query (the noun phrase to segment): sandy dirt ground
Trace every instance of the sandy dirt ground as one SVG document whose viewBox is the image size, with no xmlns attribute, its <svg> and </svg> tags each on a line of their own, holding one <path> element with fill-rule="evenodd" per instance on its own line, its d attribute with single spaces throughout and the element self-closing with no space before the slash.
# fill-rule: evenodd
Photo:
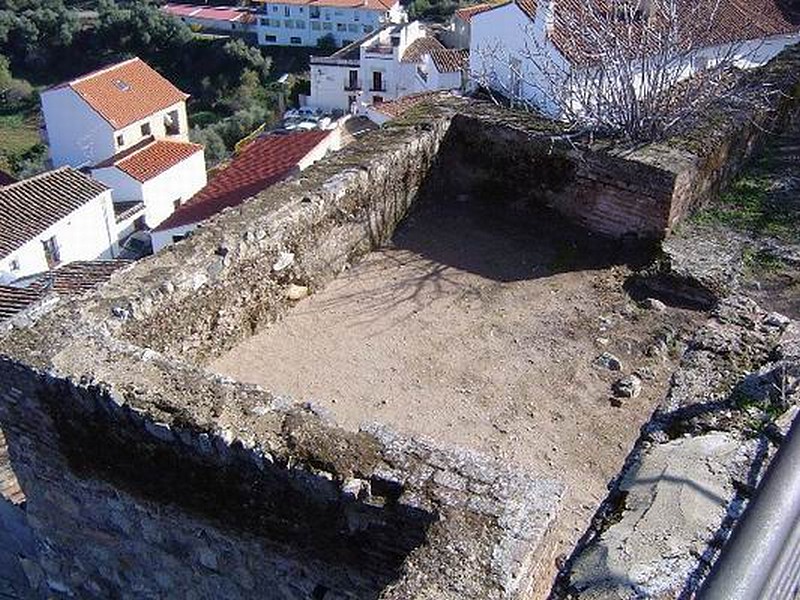
<svg viewBox="0 0 800 600">
<path fill-rule="evenodd" d="M 210 366 L 216 372 L 329 408 L 344 427 L 355 428 L 367 421 L 386 422 L 400 430 L 484 451 L 537 475 L 565 481 L 568 491 L 557 525 L 560 552 L 568 552 L 584 530 L 658 400 L 663 396 L 678 353 L 647 354 L 665 324 L 686 335 L 705 317 L 670 307 L 664 311 L 639 309 L 622 288 L 630 272 L 623 250 L 574 230 L 546 211 L 536 214 L 500 210 L 495 206 L 465 199 L 419 206 L 398 230 L 392 242 L 347 271 L 326 288 L 299 302 L 284 320 L 248 340 Z M 640 397 L 612 406 L 611 383 L 641 367 L 652 371 Z M 611 352 L 622 360 L 621 374 L 592 364 L 602 352 Z"/>
</svg>

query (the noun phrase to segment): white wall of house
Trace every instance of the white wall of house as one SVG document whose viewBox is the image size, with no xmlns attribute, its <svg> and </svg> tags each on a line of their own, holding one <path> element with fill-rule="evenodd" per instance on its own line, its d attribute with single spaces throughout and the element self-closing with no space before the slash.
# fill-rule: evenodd
<svg viewBox="0 0 800 600">
<path fill-rule="evenodd" d="M 112 188 L 114 201 L 119 202 L 142 201 L 145 205 L 145 221 L 148 228 L 154 228 L 174 212 L 176 206 L 185 202 L 206 185 L 207 178 L 203 151 L 196 153 L 173 167 L 146 182 L 140 182 L 116 167 L 110 167 L 92 170 L 92 177 Z"/>
<path fill-rule="evenodd" d="M 113 257 L 116 239 L 114 235 L 115 221 L 110 192 L 105 191 L 50 227 L 8 255 L 0 258 L 0 283 L 8 283 L 20 278 L 43 272 L 49 269 L 46 258 L 43 242 L 52 238 L 56 240 L 59 250 L 60 264 L 81 260 L 109 259 Z"/>
<path fill-rule="evenodd" d="M 325 59 L 315 59 L 311 65 L 311 93 L 307 105 L 327 111 L 339 110 L 348 111 L 352 102 L 356 101 L 360 94 L 360 90 L 363 83 L 360 68 L 360 61 Z M 356 86 L 350 87 L 350 71 L 356 72 Z"/>
<path fill-rule="evenodd" d="M 548 79 L 526 59 L 527 48 L 547 48 L 550 57 L 543 59 L 543 65 L 557 65 L 556 71 L 567 70 L 568 63 L 552 44 L 545 43 L 545 19 L 546 3 L 539 3 L 535 23 L 514 3 L 505 5 L 473 16 L 471 22 L 470 62 L 469 73 L 474 85 L 487 85 L 502 92 L 507 96 L 531 102 L 551 116 L 557 116 L 558 111 L 548 90 Z"/>
<path fill-rule="evenodd" d="M 93 165 L 133 146 L 149 135 L 159 138 L 168 137 L 166 125 L 166 116 L 173 114 L 177 116 L 178 133 L 176 139 L 188 139 L 188 121 L 185 102 L 181 101 L 148 117 L 121 129 L 115 129 L 95 111 L 71 88 L 66 86 L 43 92 L 41 96 L 42 109 L 46 124 L 47 138 L 54 167 L 66 165 L 77 167 Z M 145 125 L 150 128 L 148 133 L 142 129 Z"/>
<path fill-rule="evenodd" d="M 343 46 L 360 39 L 388 23 L 406 21 L 406 14 L 398 1 L 388 10 L 380 10 L 361 8 L 311 6 L 270 2 L 264 3 L 259 11 L 257 27 L 258 43 L 262 45 L 279 45 L 316 46 L 319 40 L 331 34 L 338 46 Z"/>
<path fill-rule="evenodd" d="M 113 131 L 113 142 L 115 146 L 115 153 L 121 152 L 137 144 L 147 137 L 152 135 L 157 139 L 168 138 L 178 140 L 188 141 L 189 128 L 185 102 L 181 101 L 163 110 L 157 112 L 124 128 Z M 178 134 L 170 134 L 167 129 L 167 121 L 169 116 L 177 116 L 176 125 Z M 122 145 L 118 144 L 118 136 L 122 136 Z"/>
<path fill-rule="evenodd" d="M 114 143 L 114 132 L 112 126 L 94 110 L 69 87 L 61 87 L 42 92 L 41 97 L 42 110 L 46 125 L 46 135 L 53 167 L 68 165 L 78 168 L 96 163 L 114 154 L 116 150 Z"/>
<path fill-rule="evenodd" d="M 186 225 L 174 227 L 169 229 L 153 231 L 151 233 L 151 241 L 154 254 L 172 244 L 182 239 L 197 228 L 198 224 L 195 223 Z"/>
</svg>

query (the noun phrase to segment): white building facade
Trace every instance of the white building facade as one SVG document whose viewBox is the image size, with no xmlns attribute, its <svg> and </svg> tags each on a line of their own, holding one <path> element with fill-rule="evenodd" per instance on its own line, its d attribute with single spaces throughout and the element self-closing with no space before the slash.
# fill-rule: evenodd
<svg viewBox="0 0 800 600">
<path fill-rule="evenodd" d="M 173 86 L 141 60 L 137 58 L 95 72 L 41 92 L 41 100 L 47 140 L 54 168 L 67 165 L 77 168 L 90 166 L 132 147 L 149 137 L 187 140 L 189 130 L 185 102 L 188 96 Z"/>
<path fill-rule="evenodd" d="M 467 55 L 462 51 L 447 49 L 426 31 L 418 21 L 409 24 L 388 26 L 362 41 L 348 46 L 328 57 L 311 57 L 311 92 L 309 103 L 312 107 L 330 111 L 363 111 L 368 106 L 427 91 L 459 89 L 462 83 L 463 64 Z M 458 64 L 456 70 L 440 69 L 442 64 Z M 448 58 L 443 61 L 433 60 L 439 56 Z"/>
<path fill-rule="evenodd" d="M 529 0 L 515 0 L 474 12 L 469 19 L 470 54 L 469 75 L 472 87 L 485 86 L 493 89 L 512 100 L 532 105 L 551 117 L 559 118 L 563 99 L 556 101 L 552 85 L 558 86 L 558 74 L 581 71 L 591 78 L 593 70 L 565 51 L 565 45 L 560 45 L 553 40 L 581 34 L 575 25 L 576 16 L 564 14 L 572 9 L 556 0 L 533 2 Z M 763 65 L 788 45 L 800 42 L 800 28 L 773 16 L 780 13 L 779 7 L 760 21 L 757 13 L 740 14 L 744 5 L 728 0 L 722 0 L 718 9 L 726 31 L 719 36 L 729 36 L 730 42 L 701 48 L 677 68 L 683 78 L 688 78 L 699 70 L 712 66 L 719 57 L 735 57 L 734 63 L 740 68 L 750 68 Z"/>
<path fill-rule="evenodd" d="M 362 0 L 350 2 L 337 0 L 285 0 L 281 1 L 259 0 L 260 7 L 256 15 L 257 19 L 256 29 L 259 45 L 308 46 L 317 46 L 321 39 L 330 38 L 339 47 L 348 45 L 381 28 L 390 23 L 401 23 L 407 20 L 406 12 L 397 0 Z"/>
<path fill-rule="evenodd" d="M 0 188 L 0 285 L 50 270 L 60 265 L 76 261 L 115 258 L 117 251 L 116 224 L 110 189 L 71 168 L 61 168 Z"/>
</svg>

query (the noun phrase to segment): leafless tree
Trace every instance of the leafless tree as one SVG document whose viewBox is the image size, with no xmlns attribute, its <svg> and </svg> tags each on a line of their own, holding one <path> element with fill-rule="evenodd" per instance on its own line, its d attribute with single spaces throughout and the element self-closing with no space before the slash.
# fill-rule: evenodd
<svg viewBox="0 0 800 600">
<path fill-rule="evenodd" d="M 652 139 L 667 133 L 677 124 L 702 110 L 712 100 L 730 89 L 738 66 L 748 63 L 760 50 L 759 43 L 736 41 L 736 26 L 720 8 L 721 0 L 548 0 L 544 22 L 533 20 L 525 27 L 523 48 L 510 48 L 499 38 L 478 48 L 480 68 L 470 76 L 482 87 L 499 91 L 514 103 L 532 107 L 563 120 L 572 130 L 620 135 L 630 140 Z"/>
</svg>

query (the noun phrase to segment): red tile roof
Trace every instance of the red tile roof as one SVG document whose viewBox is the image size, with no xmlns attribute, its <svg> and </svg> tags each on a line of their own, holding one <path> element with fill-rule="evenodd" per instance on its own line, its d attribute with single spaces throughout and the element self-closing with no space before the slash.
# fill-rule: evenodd
<svg viewBox="0 0 800 600">
<path fill-rule="evenodd" d="M 438 49 L 430 52 L 431 58 L 437 70 L 441 73 L 458 72 L 463 70 L 469 61 L 469 50 L 463 49 Z"/>
<path fill-rule="evenodd" d="M 204 19 L 213 21 L 228 22 L 251 23 L 255 22 L 256 18 L 252 10 L 245 8 L 229 6 L 202 6 L 187 4 L 172 4 L 168 3 L 161 8 L 161 10 L 171 15 L 179 17 L 188 17 Z"/>
<path fill-rule="evenodd" d="M 402 56 L 401 62 L 408 63 L 414 63 L 419 62 L 424 55 L 429 54 L 435 50 L 446 49 L 437 39 L 431 36 L 426 36 L 417 39 L 408 46 Z"/>
<path fill-rule="evenodd" d="M 495 5 L 487 3 L 461 8 L 455 11 L 455 15 L 466 22 L 470 22 L 473 16 L 492 9 Z"/>
<path fill-rule="evenodd" d="M 113 273 L 134 261 L 116 259 L 114 260 L 78 261 L 66 264 L 52 271 L 46 272 L 35 278 L 25 287 L 19 287 L 0 285 L 0 321 L 8 318 L 21 311 L 44 297 L 48 293 L 53 292 L 66 297 L 77 297 L 109 280 Z"/>
<path fill-rule="evenodd" d="M 99 70 L 63 84 L 52 89 L 68 87 L 75 91 L 85 102 L 116 129 L 120 129 L 188 99 L 188 95 L 178 89 L 138 57 Z"/>
<path fill-rule="evenodd" d="M 155 231 L 160 231 L 201 222 L 226 208 L 236 206 L 270 186 L 289 176 L 297 170 L 300 162 L 331 133 L 327 131 L 309 131 L 289 134 L 268 134 L 258 138 L 250 144 L 224 169 L 209 182 L 204 188 L 157 227 Z"/>
<path fill-rule="evenodd" d="M 93 169 L 115 167 L 140 182 L 144 182 L 152 179 L 197 153 L 203 151 L 203 146 L 197 144 L 166 139 L 154 140 L 151 136 L 136 145 L 96 165 Z"/>
<path fill-rule="evenodd" d="M 63 167 L 0 188 L 0 257 L 6 256 L 40 234 L 45 230 L 109 189 L 104 185 L 69 167 Z"/>
</svg>

